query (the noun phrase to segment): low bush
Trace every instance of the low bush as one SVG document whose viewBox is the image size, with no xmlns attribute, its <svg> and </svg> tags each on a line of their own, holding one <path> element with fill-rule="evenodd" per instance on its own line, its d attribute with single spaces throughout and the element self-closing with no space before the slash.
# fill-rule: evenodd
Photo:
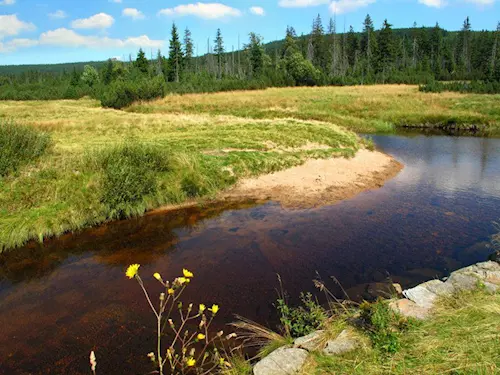
<svg viewBox="0 0 500 375">
<path fill-rule="evenodd" d="M 401 333 L 407 329 L 411 322 L 395 313 L 390 307 L 387 300 L 380 299 L 373 303 L 365 302 L 360 305 L 362 321 L 366 330 L 373 343 L 374 347 L 385 353 L 395 353 L 401 348 Z"/>
<path fill-rule="evenodd" d="M 166 85 L 163 77 L 159 76 L 152 79 L 145 79 L 137 82 L 135 81 L 117 81 L 104 90 L 101 96 L 101 105 L 104 107 L 118 109 L 124 108 L 136 101 L 144 100 L 145 101 L 164 97 L 166 92 Z"/>
<path fill-rule="evenodd" d="M 27 164 L 37 159 L 46 151 L 50 144 L 50 135 L 27 126 L 21 125 L 8 121 L 0 120 L 0 177 L 16 171 L 23 165 Z"/>
<path fill-rule="evenodd" d="M 450 82 L 446 83 L 436 82 L 429 83 L 425 85 L 421 85 L 418 89 L 422 92 L 428 92 L 439 93 L 445 91 L 451 91 L 465 93 L 490 94 L 500 94 L 500 81 L 472 81 L 470 82 Z"/>
<path fill-rule="evenodd" d="M 170 168 L 170 157 L 167 153 L 149 146 L 134 144 L 127 144 L 103 153 L 100 157 L 100 162 L 102 170 L 102 183 L 101 202 L 109 208 L 110 212 L 110 217 L 127 217 L 132 215 L 133 211 L 134 205 L 142 202 L 145 196 L 157 193 L 157 173 L 162 172 L 167 172 Z"/>
<path fill-rule="evenodd" d="M 301 293 L 300 300 L 301 298 L 302 305 L 295 307 L 290 307 L 287 303 L 284 298 L 278 299 L 276 307 L 279 313 L 282 327 L 286 335 L 294 338 L 304 336 L 318 329 L 325 320 L 326 318 L 326 312 L 313 298 L 312 293 Z"/>
</svg>

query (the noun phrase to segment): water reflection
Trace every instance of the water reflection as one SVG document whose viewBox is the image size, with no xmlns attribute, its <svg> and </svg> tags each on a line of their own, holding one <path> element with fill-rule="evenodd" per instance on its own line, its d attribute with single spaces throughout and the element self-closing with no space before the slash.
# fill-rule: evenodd
<svg viewBox="0 0 500 375">
<path fill-rule="evenodd" d="M 158 286 L 149 275 L 158 270 L 167 278 L 173 278 L 185 266 L 197 274 L 186 296 L 188 301 L 211 303 L 218 302 L 222 307 L 217 326 L 232 320 L 232 313 L 238 313 L 266 324 L 275 320 L 273 305 L 275 299 L 276 273 L 281 275 L 291 296 L 314 288 L 311 281 L 318 272 L 325 280 L 331 275 L 336 276 L 352 298 L 369 298 L 389 276 L 395 281 L 410 286 L 429 278 L 442 276 L 454 269 L 486 258 L 489 252 L 487 239 L 494 229 L 491 222 L 500 218 L 500 140 L 476 138 L 375 136 L 375 141 L 382 148 L 402 161 L 407 167 L 381 189 L 370 191 L 336 205 L 313 210 L 285 211 L 275 203 L 215 206 L 147 216 L 140 219 L 114 223 L 48 242 L 42 246 L 34 244 L 0 257 L 0 359 L 0 373 L 87 373 L 88 352 L 94 348 L 100 356 L 99 368 L 102 373 L 126 372 L 130 373 L 147 372 L 151 370 L 145 354 L 153 347 L 154 324 L 138 287 L 123 277 L 124 266 L 136 262 L 142 264 L 141 271 L 153 293 L 159 292 Z M 332 289 L 340 294 L 334 283 L 329 284 Z"/>
</svg>

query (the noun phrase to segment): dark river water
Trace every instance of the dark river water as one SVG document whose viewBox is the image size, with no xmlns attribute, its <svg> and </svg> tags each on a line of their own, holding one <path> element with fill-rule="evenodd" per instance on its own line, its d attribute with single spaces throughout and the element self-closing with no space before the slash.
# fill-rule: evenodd
<svg viewBox="0 0 500 375">
<path fill-rule="evenodd" d="M 380 149 L 393 155 L 405 165 L 404 171 L 380 189 L 366 192 L 335 205 L 318 209 L 289 211 L 272 202 L 267 203 L 228 204 L 149 215 L 138 219 L 118 222 L 13 251 L 0 257 L 0 374 L 88 374 L 88 352 L 95 349 L 98 359 L 99 374 L 145 373 L 152 370 L 145 355 L 154 348 L 155 321 L 136 282 L 125 279 L 124 272 L 129 263 L 139 263 L 146 286 L 155 296 L 161 289 L 150 275 L 157 270 L 166 278 L 178 276 L 184 266 L 196 274 L 183 300 L 208 304 L 217 303 L 222 307 L 216 323 L 219 327 L 231 321 L 236 313 L 267 324 L 276 320 L 273 303 L 276 299 L 277 274 L 281 275 L 285 287 L 292 297 L 303 291 L 314 291 L 313 280 L 318 272 L 325 280 L 335 275 L 352 299 L 370 298 L 381 284 L 389 278 L 407 287 L 431 278 L 444 276 L 455 269 L 486 259 L 490 252 L 488 237 L 496 231 L 492 221 L 500 219 L 500 139 L 435 136 L 375 136 L 374 140 Z M 327 285 L 338 294 L 336 284 L 332 282 Z"/>
</svg>

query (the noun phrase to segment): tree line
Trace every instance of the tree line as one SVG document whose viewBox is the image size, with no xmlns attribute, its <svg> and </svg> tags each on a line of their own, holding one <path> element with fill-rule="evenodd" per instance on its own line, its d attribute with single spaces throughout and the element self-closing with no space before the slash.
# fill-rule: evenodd
<svg viewBox="0 0 500 375">
<path fill-rule="evenodd" d="M 433 27 L 414 27 L 396 30 L 386 19 L 377 30 L 369 14 L 364 20 L 361 32 L 355 32 L 352 26 L 339 32 L 336 18 L 331 18 L 325 25 L 319 14 L 313 21 L 310 34 L 298 36 L 293 26 L 287 27 L 284 40 L 265 44 L 257 33 L 250 33 L 244 47 L 227 49 L 221 29 L 217 29 L 213 39 L 208 38 L 205 55 L 196 56 L 192 35 L 188 27 L 181 33 L 174 22 L 171 29 L 168 54 L 157 51 L 156 56 L 148 58 L 142 48 L 135 58 L 125 62 L 110 60 L 98 67 L 86 65 L 82 71 L 75 69 L 60 73 L 36 71 L 0 75 L 0 99 L 42 99 L 77 98 L 86 95 L 100 98 L 104 105 L 119 108 L 135 100 L 145 100 L 164 95 L 168 92 L 204 92 L 240 89 L 255 89 L 273 86 L 336 85 L 391 83 L 433 84 L 437 81 L 462 81 L 500 82 L 500 22 L 495 31 L 472 31 L 470 20 L 466 17 L 459 32 L 448 32 L 437 24 Z"/>
</svg>

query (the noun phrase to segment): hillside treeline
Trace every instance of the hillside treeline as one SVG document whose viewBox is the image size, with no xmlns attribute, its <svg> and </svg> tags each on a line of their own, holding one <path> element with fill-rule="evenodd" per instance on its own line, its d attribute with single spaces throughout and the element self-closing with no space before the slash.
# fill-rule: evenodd
<svg viewBox="0 0 500 375">
<path fill-rule="evenodd" d="M 427 92 L 439 87 L 435 81 L 469 81 L 480 82 L 481 92 L 498 91 L 500 76 L 500 23 L 495 31 L 472 31 L 469 17 L 464 21 L 459 32 L 448 32 L 437 24 L 433 27 L 416 27 L 395 30 L 386 19 L 378 30 L 369 15 L 364 19 L 362 32 L 356 33 L 352 26 L 346 31 L 339 32 L 335 19 L 330 19 L 326 26 L 318 14 L 309 35 L 297 35 L 293 27 L 288 27 L 284 40 L 265 44 L 258 34 L 250 33 L 248 40 L 240 50 L 226 47 L 221 29 L 217 29 L 214 39 L 207 41 L 207 54 L 195 57 L 193 39 L 189 29 L 180 32 L 175 24 L 172 25 L 168 54 L 158 51 L 156 56 L 149 59 L 141 48 L 136 58 L 125 62 L 110 60 L 105 63 L 85 65 L 83 71 L 75 68 L 71 71 L 54 72 L 47 69 L 36 70 L 0 75 L 0 99 L 24 100 L 33 99 L 73 99 L 88 95 L 100 99 L 104 106 L 121 108 L 136 100 L 147 100 L 163 96 L 168 93 L 208 92 L 241 89 L 255 89 L 268 87 L 312 85 L 339 85 L 389 83 L 429 84 Z M 460 89 L 463 85 L 459 83 L 448 87 Z"/>
</svg>

